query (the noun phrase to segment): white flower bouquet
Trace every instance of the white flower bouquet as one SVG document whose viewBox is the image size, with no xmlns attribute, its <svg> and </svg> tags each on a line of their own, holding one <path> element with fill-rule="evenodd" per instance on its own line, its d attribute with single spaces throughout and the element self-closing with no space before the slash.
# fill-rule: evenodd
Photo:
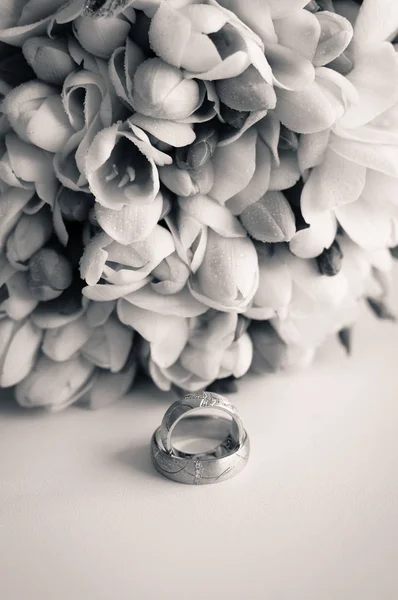
<svg viewBox="0 0 398 600">
<path fill-rule="evenodd" d="M 360 304 L 366 301 L 379 317 L 394 319 L 388 307 L 392 260 L 398 245 L 398 117 L 397 0 L 8 0 L 0 9 L 0 387 L 15 387 L 15 397 L 22 406 L 61 409 L 80 399 L 95 409 L 117 399 L 132 387 L 138 370 L 149 375 L 159 388 L 193 391 L 231 385 L 251 368 L 258 372 L 306 366 L 327 336 L 338 335 L 347 349 Z"/>
</svg>

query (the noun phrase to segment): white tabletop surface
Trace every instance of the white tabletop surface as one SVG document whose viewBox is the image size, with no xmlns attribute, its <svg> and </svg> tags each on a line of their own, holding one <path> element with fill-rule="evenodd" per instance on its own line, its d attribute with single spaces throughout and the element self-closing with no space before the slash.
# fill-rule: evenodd
<svg viewBox="0 0 398 600">
<path fill-rule="evenodd" d="M 330 343 L 312 368 L 300 373 L 247 379 L 231 399 L 237 405 L 251 438 L 252 453 L 247 468 L 236 478 L 215 486 L 185 486 L 170 482 L 154 472 L 149 458 L 148 441 L 173 397 L 142 387 L 118 404 L 97 413 L 74 407 L 59 414 L 44 417 L 15 407 L 4 393 L 0 408 L 0 594 L 1 600 L 238 600 L 396 600 L 398 596 L 398 326 L 379 322 L 366 312 L 356 331 L 353 357 L 347 360 L 338 344 Z"/>
</svg>

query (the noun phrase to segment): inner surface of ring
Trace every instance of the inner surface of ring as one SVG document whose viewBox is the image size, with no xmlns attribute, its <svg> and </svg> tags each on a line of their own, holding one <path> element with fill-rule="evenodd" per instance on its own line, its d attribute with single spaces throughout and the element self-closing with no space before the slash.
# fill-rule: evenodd
<svg viewBox="0 0 398 600">
<path fill-rule="evenodd" d="M 235 422 L 229 415 L 221 416 L 214 414 L 209 414 L 217 411 L 198 409 L 189 413 L 189 415 L 183 417 L 178 421 L 173 429 L 172 438 L 172 447 L 173 453 L 179 456 L 185 456 L 220 457 L 225 455 L 239 445 Z"/>
</svg>

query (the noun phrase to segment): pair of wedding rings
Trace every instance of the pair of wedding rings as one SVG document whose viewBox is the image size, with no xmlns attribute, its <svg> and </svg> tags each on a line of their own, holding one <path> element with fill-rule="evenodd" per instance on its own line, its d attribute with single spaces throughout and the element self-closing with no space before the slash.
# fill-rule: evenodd
<svg viewBox="0 0 398 600">
<path fill-rule="evenodd" d="M 154 432 L 151 442 L 151 452 L 154 465 L 158 472 L 168 478 L 181 483 L 197 485 L 221 482 L 238 474 L 244 467 L 248 461 L 250 450 L 249 438 L 235 407 L 224 397 L 214 393 L 205 392 L 189 394 L 172 404 L 166 412 L 159 428 Z M 173 444 L 173 434 L 177 426 L 188 437 L 202 428 L 208 438 L 218 439 L 221 433 L 225 434 L 224 439 L 208 452 L 190 453 L 177 449 Z M 222 414 L 214 416 L 214 412 Z M 209 415 L 204 414 L 209 411 Z"/>
</svg>

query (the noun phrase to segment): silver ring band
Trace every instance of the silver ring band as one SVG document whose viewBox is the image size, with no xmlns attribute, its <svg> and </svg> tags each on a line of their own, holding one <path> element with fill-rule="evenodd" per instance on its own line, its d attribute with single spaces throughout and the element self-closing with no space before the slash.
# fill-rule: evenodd
<svg viewBox="0 0 398 600">
<path fill-rule="evenodd" d="M 153 463 L 158 472 L 164 476 L 174 481 L 181 483 L 195 485 L 201 485 L 221 482 L 237 475 L 246 466 L 250 452 L 250 445 L 248 435 L 244 432 L 243 443 L 234 450 L 230 451 L 226 450 L 227 453 L 219 458 L 214 458 L 212 453 L 205 453 L 202 455 L 194 455 L 184 454 L 181 456 L 167 452 L 164 447 L 161 438 L 161 427 L 159 427 L 153 435 L 151 443 L 151 451 Z"/>
<path fill-rule="evenodd" d="M 189 394 L 172 404 L 166 412 L 163 418 L 159 430 L 160 439 L 163 449 L 168 453 L 172 455 L 174 451 L 171 440 L 174 428 L 188 413 L 191 415 L 197 411 L 206 408 L 219 410 L 229 415 L 232 419 L 232 429 L 231 434 L 237 448 L 243 445 L 246 435 L 242 422 L 235 407 L 225 398 L 221 395 L 209 392 L 205 392 L 198 394 Z"/>
</svg>

